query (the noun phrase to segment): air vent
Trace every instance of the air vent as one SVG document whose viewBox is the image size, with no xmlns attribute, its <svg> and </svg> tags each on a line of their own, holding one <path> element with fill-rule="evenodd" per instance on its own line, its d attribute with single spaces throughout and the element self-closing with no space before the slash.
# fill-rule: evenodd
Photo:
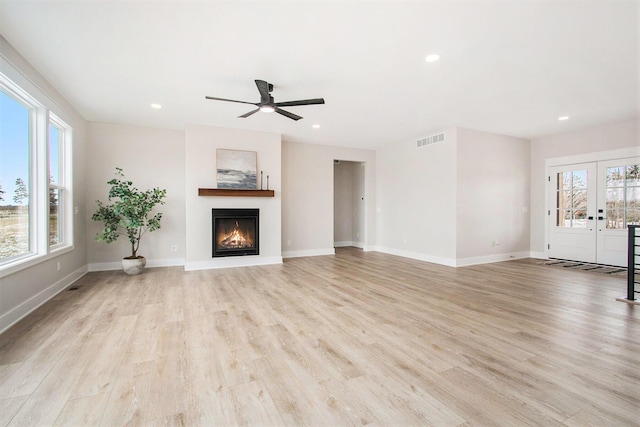
<svg viewBox="0 0 640 427">
<path fill-rule="evenodd" d="M 444 142 L 445 140 L 445 132 L 437 134 L 428 137 L 422 138 L 417 140 L 417 146 L 418 148 L 429 145 L 437 143 Z"/>
</svg>

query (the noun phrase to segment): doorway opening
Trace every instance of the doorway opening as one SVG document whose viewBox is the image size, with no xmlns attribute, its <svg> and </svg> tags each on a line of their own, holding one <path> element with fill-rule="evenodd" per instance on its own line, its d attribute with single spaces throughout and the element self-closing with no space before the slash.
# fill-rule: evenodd
<svg viewBox="0 0 640 427">
<path fill-rule="evenodd" d="M 365 244 L 365 162 L 334 160 L 334 247 L 345 247 L 350 246 L 364 248 Z"/>
</svg>

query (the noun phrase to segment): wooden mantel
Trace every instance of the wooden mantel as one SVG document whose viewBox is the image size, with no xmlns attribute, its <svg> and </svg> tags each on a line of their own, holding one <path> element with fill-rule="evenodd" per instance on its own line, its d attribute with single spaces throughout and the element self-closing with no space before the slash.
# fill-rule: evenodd
<svg viewBox="0 0 640 427">
<path fill-rule="evenodd" d="M 274 197 L 275 195 L 274 190 L 264 190 L 242 189 L 228 189 L 206 188 L 198 188 L 198 196 L 207 196 L 230 197 Z"/>
</svg>

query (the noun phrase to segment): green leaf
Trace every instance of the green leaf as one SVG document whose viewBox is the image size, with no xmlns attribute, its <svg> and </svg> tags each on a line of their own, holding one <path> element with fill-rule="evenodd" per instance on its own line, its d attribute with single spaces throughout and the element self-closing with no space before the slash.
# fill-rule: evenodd
<svg viewBox="0 0 640 427">
<path fill-rule="evenodd" d="M 103 228 L 96 236 L 96 240 L 100 240 L 110 243 L 116 241 L 120 235 L 126 235 L 132 246 L 132 256 L 135 256 L 140 243 L 141 236 L 147 231 L 153 231 L 160 228 L 162 213 L 151 214 L 155 206 L 159 204 L 165 204 L 166 189 L 153 188 L 145 191 L 141 191 L 134 187 L 132 181 L 124 181 L 123 169 L 116 167 L 116 177 L 107 182 L 111 187 L 108 193 L 109 204 L 105 204 L 100 201 L 96 201 L 98 208 L 92 215 L 92 220 L 104 223 Z"/>
</svg>

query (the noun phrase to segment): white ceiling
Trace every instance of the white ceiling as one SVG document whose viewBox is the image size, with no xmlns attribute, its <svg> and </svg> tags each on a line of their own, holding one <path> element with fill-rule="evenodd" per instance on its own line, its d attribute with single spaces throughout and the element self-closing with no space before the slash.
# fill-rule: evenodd
<svg viewBox="0 0 640 427">
<path fill-rule="evenodd" d="M 89 121 L 130 124 L 180 130 L 190 123 L 278 132 L 289 141 L 368 148 L 414 139 L 451 125 L 528 138 L 543 136 L 636 117 L 638 104 L 638 5 L 636 1 L 513 0 L 509 1 L 202 1 L 62 1 L 0 0 L 0 33 Z M 249 105 L 206 100 L 205 95 L 255 102 L 260 99 L 253 79 L 273 82 L 275 102 L 324 97 L 327 104 L 285 108 L 305 118 L 296 122 L 276 114 L 258 113 L 244 120 L 236 117 L 254 108 Z M 427 63 L 423 58 L 434 51 L 442 55 L 439 62 Z M 150 109 L 150 103 L 161 103 L 162 110 Z M 557 121 L 563 114 L 571 117 L 566 121 Z"/>
</svg>

